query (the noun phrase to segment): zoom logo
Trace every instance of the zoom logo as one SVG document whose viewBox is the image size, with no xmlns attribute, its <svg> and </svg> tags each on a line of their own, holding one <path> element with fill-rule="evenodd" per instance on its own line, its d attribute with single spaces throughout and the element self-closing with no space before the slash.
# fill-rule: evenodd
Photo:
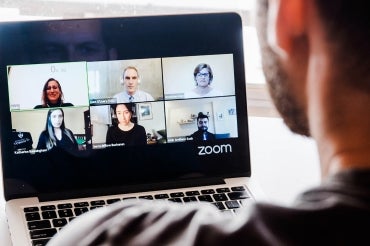
<svg viewBox="0 0 370 246">
<path fill-rule="evenodd" d="M 232 151 L 232 146 L 229 144 L 223 144 L 223 145 L 205 146 L 198 146 L 199 151 L 198 154 L 199 155 L 205 155 L 216 154 L 227 153 L 231 153 Z"/>
</svg>

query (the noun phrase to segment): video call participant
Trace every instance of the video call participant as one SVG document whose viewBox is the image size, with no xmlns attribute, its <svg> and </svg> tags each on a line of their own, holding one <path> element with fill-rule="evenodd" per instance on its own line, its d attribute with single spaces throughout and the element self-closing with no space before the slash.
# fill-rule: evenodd
<svg viewBox="0 0 370 246">
<path fill-rule="evenodd" d="M 65 127 L 64 116 L 64 111 L 60 108 L 56 108 L 48 110 L 46 121 L 46 125 L 45 129 L 40 135 L 37 146 L 37 149 L 45 149 L 50 150 L 56 147 L 69 151 L 78 151 L 78 145 L 73 133 L 73 132 Z"/>
<path fill-rule="evenodd" d="M 60 107 L 75 106 L 71 103 L 65 103 L 64 101 L 64 97 L 62 89 L 60 84 L 56 79 L 52 78 L 51 78 L 46 81 L 46 82 L 43 87 L 42 98 L 42 104 L 40 105 L 35 106 L 34 109 L 45 108 L 58 107 Z"/>
<path fill-rule="evenodd" d="M 113 96 L 113 97 L 117 99 L 117 103 L 137 102 L 148 101 L 154 101 L 154 98 L 148 93 L 141 90 L 139 90 L 140 78 L 139 72 L 138 72 L 137 68 L 132 66 L 129 66 L 124 69 L 121 83 L 124 87 L 123 91 Z"/>
<path fill-rule="evenodd" d="M 38 63 L 79 61 L 115 60 L 117 57 L 117 51 L 112 43 L 112 39 L 104 29 L 103 24 L 98 20 L 81 21 L 77 20 L 67 20 L 63 22 L 45 22 L 45 24 L 31 24 L 26 26 L 24 30 L 27 37 L 27 44 L 25 44 L 27 52 L 25 54 L 32 63 Z"/>
<path fill-rule="evenodd" d="M 184 97 L 187 98 L 207 97 L 222 96 L 223 94 L 222 92 L 216 89 L 211 87 L 211 84 L 213 80 L 213 72 L 209 64 L 201 63 L 195 67 L 193 75 L 194 75 L 195 87 L 190 91 L 184 93 Z"/>
<path fill-rule="evenodd" d="M 201 112 L 199 112 L 197 118 L 197 124 L 198 130 L 191 135 L 190 136 L 193 140 L 194 141 L 200 141 L 213 140 L 215 139 L 215 135 L 212 133 L 208 131 L 209 119 L 209 117 Z"/>
<path fill-rule="evenodd" d="M 145 129 L 143 126 L 136 124 L 132 122 L 132 118 L 133 114 L 132 108 L 135 105 L 131 103 L 125 103 L 123 104 L 118 104 L 114 107 L 114 111 L 118 121 L 118 124 L 114 124 L 110 127 L 108 129 L 106 136 L 106 144 L 123 143 L 127 146 L 142 145 L 147 144 L 147 138 Z"/>
</svg>

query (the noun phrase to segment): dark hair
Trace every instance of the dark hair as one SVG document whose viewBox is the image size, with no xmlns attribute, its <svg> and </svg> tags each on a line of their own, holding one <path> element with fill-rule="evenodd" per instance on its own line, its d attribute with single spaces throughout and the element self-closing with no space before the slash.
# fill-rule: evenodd
<svg viewBox="0 0 370 246">
<path fill-rule="evenodd" d="M 197 121 L 198 123 L 199 119 L 202 119 L 207 118 L 207 121 L 209 119 L 208 115 L 206 115 L 201 112 L 199 112 L 197 117 Z"/>
<path fill-rule="evenodd" d="M 208 70 L 209 74 L 210 81 L 209 82 L 209 83 L 212 82 L 213 78 L 213 72 L 210 66 L 211 65 L 209 65 L 205 63 L 200 63 L 202 64 L 198 64 L 195 68 L 194 71 L 193 75 L 194 73 L 194 79 L 195 79 L 197 75 L 200 71 L 200 70 L 204 69 L 204 68 Z"/>
<path fill-rule="evenodd" d="M 134 111 L 133 108 L 135 108 L 135 103 L 117 103 L 119 104 L 112 105 L 112 109 L 114 110 L 114 114 L 116 114 L 116 109 L 118 105 L 125 105 L 128 110 L 129 110 L 132 115 L 134 115 Z"/>
<path fill-rule="evenodd" d="M 369 81 L 370 73 L 370 51 L 369 47 L 370 33 L 370 21 L 369 8 L 364 7 L 364 2 L 360 1 L 346 0 L 315 0 L 318 11 L 326 29 L 327 39 L 334 44 L 336 44 L 335 55 L 337 60 L 344 61 L 341 65 L 344 69 L 344 75 L 346 71 L 350 72 L 351 79 L 346 79 L 352 84 L 359 88 L 370 92 L 370 85 Z"/>
<path fill-rule="evenodd" d="M 60 92 L 60 96 L 58 100 L 58 104 L 62 104 L 64 99 L 64 97 L 62 89 L 60 85 L 59 81 L 53 78 L 49 78 L 45 83 L 43 87 L 42 96 L 42 105 L 46 107 L 50 102 L 47 96 L 47 91 L 48 83 L 51 81 L 55 81 L 57 84 Z"/>
</svg>

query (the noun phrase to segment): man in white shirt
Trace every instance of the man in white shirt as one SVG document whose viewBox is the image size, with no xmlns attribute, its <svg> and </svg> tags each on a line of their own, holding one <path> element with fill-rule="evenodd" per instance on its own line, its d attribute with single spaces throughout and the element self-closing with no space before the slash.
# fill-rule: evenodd
<svg viewBox="0 0 370 246">
<path fill-rule="evenodd" d="M 140 79 L 139 74 L 137 68 L 132 66 L 129 66 L 124 69 L 122 83 L 124 87 L 124 91 L 120 92 L 112 97 L 117 99 L 117 103 L 139 102 L 146 101 L 154 101 L 154 99 L 149 93 L 139 90 Z"/>
</svg>

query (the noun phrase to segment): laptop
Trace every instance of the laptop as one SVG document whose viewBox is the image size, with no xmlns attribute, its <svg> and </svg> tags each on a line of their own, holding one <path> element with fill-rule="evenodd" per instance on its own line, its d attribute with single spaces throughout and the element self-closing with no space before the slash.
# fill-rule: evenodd
<svg viewBox="0 0 370 246">
<path fill-rule="evenodd" d="M 245 79 L 241 17 L 235 13 L 210 13 L 177 15 L 13 22 L 0 23 L 0 89 L 1 151 L 6 213 L 13 245 L 43 245 L 73 218 L 92 209 L 128 199 L 158 199 L 181 203 L 205 201 L 237 217 L 237 209 L 264 196 L 251 176 Z"/>
</svg>

